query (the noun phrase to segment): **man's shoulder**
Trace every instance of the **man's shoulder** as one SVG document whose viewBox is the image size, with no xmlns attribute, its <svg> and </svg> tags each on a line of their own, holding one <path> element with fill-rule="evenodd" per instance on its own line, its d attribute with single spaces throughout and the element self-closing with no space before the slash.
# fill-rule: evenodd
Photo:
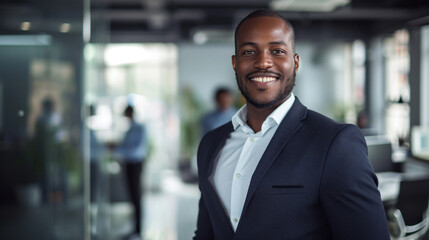
<svg viewBox="0 0 429 240">
<path fill-rule="evenodd" d="M 298 97 L 297 96 L 293 107 L 293 109 L 294 109 L 299 112 L 297 115 L 300 116 L 299 118 L 304 126 L 317 128 L 318 130 L 323 129 L 327 130 L 332 129 L 340 129 L 346 127 L 358 128 L 355 125 L 351 124 L 342 123 L 335 120 L 323 114 L 308 108 L 299 101 Z"/>
<path fill-rule="evenodd" d="M 333 126 L 338 125 L 342 124 L 325 115 L 315 111 L 309 109 L 307 113 L 307 119 L 308 121 L 323 125 L 331 125 Z"/>
<path fill-rule="evenodd" d="M 209 131 L 203 136 L 203 140 L 208 140 L 219 139 L 225 137 L 229 132 L 233 131 L 233 126 L 231 121 L 228 122 L 214 129 Z"/>
<path fill-rule="evenodd" d="M 201 140 L 198 149 L 198 159 L 199 165 L 201 165 L 201 161 L 205 162 L 205 159 L 213 154 L 219 146 L 221 146 L 229 135 L 233 130 L 233 127 L 231 122 L 229 122 L 217 128 L 206 133 Z"/>
<path fill-rule="evenodd" d="M 144 131 L 146 127 L 145 128 L 145 124 L 141 122 L 133 121 L 131 125 L 129 130 L 132 131 Z"/>
<path fill-rule="evenodd" d="M 329 117 L 318 112 L 312 110 L 308 110 L 306 119 L 303 121 L 304 125 L 318 130 L 318 132 L 332 132 L 332 131 L 336 132 L 340 130 L 345 128 L 350 129 L 359 129 L 354 124 L 344 123 L 336 121 Z"/>
</svg>

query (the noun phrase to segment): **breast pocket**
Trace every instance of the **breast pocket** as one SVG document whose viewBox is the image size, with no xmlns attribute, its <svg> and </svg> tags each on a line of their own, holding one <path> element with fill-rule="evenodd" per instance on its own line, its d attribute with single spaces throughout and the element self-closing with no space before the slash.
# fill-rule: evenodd
<svg viewBox="0 0 429 240">
<path fill-rule="evenodd" d="M 287 194 L 303 194 L 305 193 L 305 189 L 303 185 L 272 185 L 268 192 L 268 194 L 272 195 Z"/>
</svg>

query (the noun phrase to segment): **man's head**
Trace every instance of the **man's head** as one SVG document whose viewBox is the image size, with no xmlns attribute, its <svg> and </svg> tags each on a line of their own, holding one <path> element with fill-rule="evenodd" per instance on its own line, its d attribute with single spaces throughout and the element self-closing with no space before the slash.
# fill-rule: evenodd
<svg viewBox="0 0 429 240">
<path fill-rule="evenodd" d="M 51 113 L 53 112 L 55 107 L 54 104 L 55 106 L 53 99 L 49 97 L 48 97 L 44 99 L 42 103 L 42 109 L 44 113 Z"/>
<path fill-rule="evenodd" d="M 124 116 L 128 117 L 129 119 L 133 119 L 134 111 L 133 107 L 130 105 L 129 105 L 125 108 L 124 112 Z"/>
<path fill-rule="evenodd" d="M 295 83 L 295 76 L 299 66 L 299 56 L 295 54 L 294 33 L 293 27 L 287 20 L 277 13 L 269 10 L 259 10 L 250 14 L 241 21 L 237 27 L 235 33 L 235 43 L 236 49 L 235 54 L 232 58 L 232 62 L 236 75 L 238 85 L 241 92 L 246 99 L 247 103 L 259 108 L 275 108 L 287 99 L 290 95 Z"/>
<path fill-rule="evenodd" d="M 235 30 L 234 36 L 235 44 L 235 52 L 237 55 L 237 36 L 241 26 L 246 20 L 259 17 L 272 17 L 281 19 L 286 23 L 290 30 L 292 41 L 292 48 L 295 54 L 295 34 L 294 29 L 292 25 L 288 20 L 278 13 L 274 11 L 270 10 L 256 10 L 251 13 L 241 20 L 237 26 Z"/>
<path fill-rule="evenodd" d="M 215 95 L 215 99 L 217 106 L 217 108 L 223 111 L 226 110 L 232 106 L 234 100 L 232 95 L 230 91 L 226 88 L 225 88 L 221 87 L 223 88 L 218 88 Z"/>
</svg>

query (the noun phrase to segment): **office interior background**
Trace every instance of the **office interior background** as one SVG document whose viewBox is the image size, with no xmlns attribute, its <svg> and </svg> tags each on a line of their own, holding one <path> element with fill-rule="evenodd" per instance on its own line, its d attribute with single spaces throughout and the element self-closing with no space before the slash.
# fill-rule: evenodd
<svg viewBox="0 0 429 240">
<path fill-rule="evenodd" d="M 191 239 L 195 227 L 199 194 L 196 178 L 195 153 L 200 137 L 199 120 L 204 113 L 214 108 L 213 94 L 217 87 L 223 86 L 233 90 L 238 108 L 244 103 L 237 88 L 230 58 L 234 53 L 233 31 L 238 21 L 254 9 L 269 8 L 279 11 L 291 21 L 296 30 L 296 50 L 300 57 L 300 67 L 294 92 L 306 106 L 338 121 L 356 124 L 361 117 L 367 122 L 362 128 L 367 138 L 370 160 L 379 177 L 382 196 L 387 212 L 399 204 L 423 202 L 422 217 L 428 205 L 429 149 L 429 1 L 424 0 L 174 0 L 1 0 L 0 8 L 0 239 L 121 239 L 131 231 L 133 210 L 124 182 L 123 164 L 106 146 L 110 143 L 120 141 L 128 126 L 122 113 L 127 103 L 135 106 L 137 120 L 146 124 L 150 143 L 143 176 L 143 240 L 178 240 Z M 37 144 L 46 140 L 37 135 L 38 122 L 48 101 L 53 112 L 56 132 L 42 149 Z M 400 186 L 409 180 L 414 194 L 407 196 L 406 188 Z M 91 170 L 94 156 L 99 170 L 95 176 Z M 91 132 L 95 134 L 97 143 L 91 142 Z M 415 178 L 424 184 L 411 183 Z M 94 151 L 95 143 L 100 146 Z"/>
</svg>

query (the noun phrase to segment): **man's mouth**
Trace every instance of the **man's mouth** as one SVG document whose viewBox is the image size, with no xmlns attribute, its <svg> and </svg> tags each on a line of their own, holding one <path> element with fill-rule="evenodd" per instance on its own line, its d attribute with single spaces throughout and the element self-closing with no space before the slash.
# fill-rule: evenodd
<svg viewBox="0 0 429 240">
<path fill-rule="evenodd" d="M 249 79 L 252 81 L 259 82 L 263 83 L 276 81 L 275 80 L 278 78 L 272 77 L 254 77 Z"/>
<path fill-rule="evenodd" d="M 278 80 L 281 76 L 282 75 L 273 71 L 267 71 L 265 72 L 256 72 L 250 73 L 245 77 L 254 83 L 263 84 L 274 82 Z"/>
</svg>

